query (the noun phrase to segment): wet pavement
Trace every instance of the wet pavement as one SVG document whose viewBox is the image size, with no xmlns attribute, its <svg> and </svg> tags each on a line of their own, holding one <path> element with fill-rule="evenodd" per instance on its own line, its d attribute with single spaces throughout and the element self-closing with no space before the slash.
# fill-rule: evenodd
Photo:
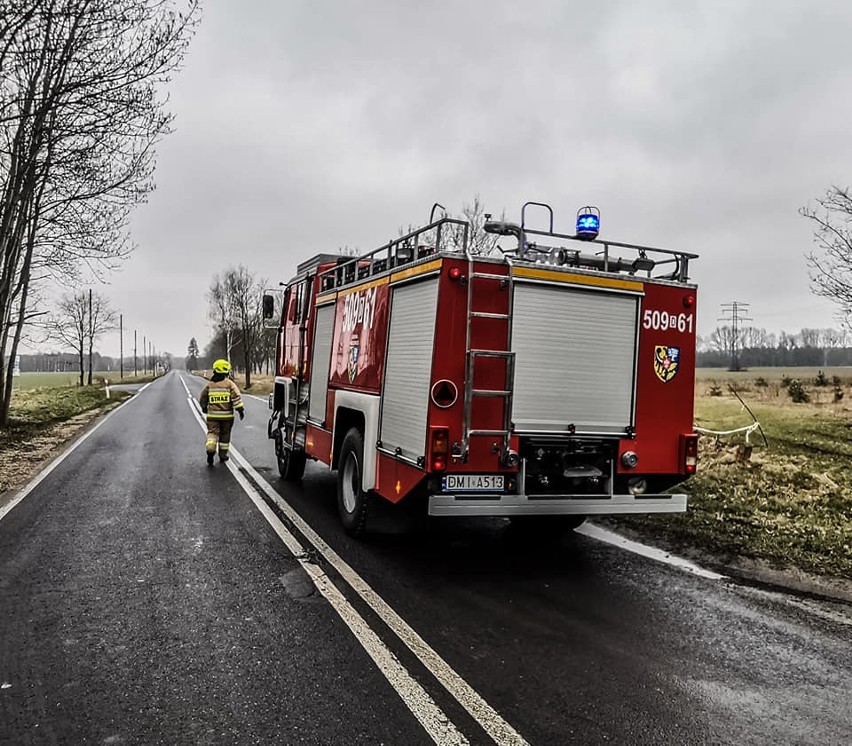
<svg viewBox="0 0 852 746">
<path fill-rule="evenodd" d="M 172 372 L 116 411 L 0 523 L 0 722 L 0 742 L 225 743 L 424 743 L 432 740 L 281 542 L 226 468 L 204 465 L 203 434 L 193 416 L 180 378 L 197 395 L 203 381 Z M 500 519 L 433 521 L 428 532 L 415 533 L 397 511 L 381 511 L 366 542 L 343 535 L 336 516 L 335 475 L 312 463 L 301 486 L 279 481 L 272 446 L 266 436 L 267 400 L 246 397 L 247 419 L 235 425 L 234 444 L 257 472 L 517 733 L 532 744 L 603 743 L 848 743 L 852 728 L 852 618 L 848 605 L 807 601 L 723 580 L 708 580 L 577 534 L 552 543 L 533 542 Z M 482 728 L 361 601 L 346 580 L 317 553 L 314 559 L 470 743 L 492 743 Z"/>
</svg>

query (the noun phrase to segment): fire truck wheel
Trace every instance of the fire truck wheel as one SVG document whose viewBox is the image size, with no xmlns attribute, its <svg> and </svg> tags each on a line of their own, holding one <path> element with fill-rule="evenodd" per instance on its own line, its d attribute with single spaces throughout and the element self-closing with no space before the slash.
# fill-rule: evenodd
<svg viewBox="0 0 852 746">
<path fill-rule="evenodd" d="M 278 458 L 279 475 L 286 481 L 300 481 L 303 477 L 306 465 L 306 457 L 304 452 L 297 452 L 287 449 L 282 449 L 282 453 Z"/>
<path fill-rule="evenodd" d="M 295 451 L 282 447 L 280 440 L 280 430 L 276 439 L 276 451 L 277 461 L 280 477 L 286 481 L 297 481 L 301 480 L 304 474 L 306 463 L 306 454 L 302 451 Z"/>
<path fill-rule="evenodd" d="M 365 532 L 369 500 L 369 494 L 362 489 L 363 437 L 357 428 L 351 428 L 343 440 L 338 467 L 338 486 L 337 491 L 339 515 L 345 531 L 353 537 L 361 536 Z"/>
</svg>

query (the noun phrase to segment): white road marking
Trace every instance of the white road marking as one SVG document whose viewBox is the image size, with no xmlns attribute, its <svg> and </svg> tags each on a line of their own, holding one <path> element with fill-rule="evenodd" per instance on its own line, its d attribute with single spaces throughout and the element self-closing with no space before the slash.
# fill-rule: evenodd
<svg viewBox="0 0 852 746">
<path fill-rule="evenodd" d="M 467 740 L 425 690 L 413 677 L 317 564 L 309 560 L 305 548 L 280 520 L 268 505 L 255 487 L 251 485 L 232 460 L 227 466 L 238 483 L 306 572 L 319 592 L 325 597 L 385 677 L 436 744 L 468 744 Z M 191 410 L 202 427 L 206 427 L 195 405 L 195 401 L 187 388 L 188 400 Z M 232 446 L 230 452 L 232 457 L 237 456 Z"/>
<path fill-rule="evenodd" d="M 586 523 L 574 530 L 590 538 L 613 545 L 620 548 L 656 561 L 674 566 L 685 571 L 700 577 L 712 580 L 723 580 L 727 576 L 707 570 L 688 560 L 660 549 L 633 541 L 605 528 L 592 524 Z"/>
<path fill-rule="evenodd" d="M 286 528 L 257 491 L 233 463 L 228 463 L 228 467 L 240 485 L 282 541 L 299 562 L 318 590 L 329 602 L 385 677 L 436 744 L 468 744 L 467 740 L 423 688 L 382 641 L 360 614 L 352 606 L 319 566 L 307 559 L 305 548 Z"/>
<path fill-rule="evenodd" d="M 55 469 L 78 447 L 94 433 L 111 416 L 120 409 L 128 404 L 137 397 L 131 396 L 108 413 L 89 430 L 76 440 L 23 488 L 18 493 L 10 502 L 0 508 L 0 521 L 4 518 L 9 512 L 21 502 Z M 147 386 L 136 393 L 141 393 Z"/>
<path fill-rule="evenodd" d="M 360 575 L 334 551 L 268 483 L 232 445 L 229 453 L 303 535 L 307 540 L 341 576 L 346 583 L 358 594 L 458 702 L 471 715 L 496 743 L 517 746 L 527 745 L 527 741 L 506 721 L 409 626 Z M 181 376 L 193 412 L 198 420 L 203 424 L 195 400 Z"/>
</svg>

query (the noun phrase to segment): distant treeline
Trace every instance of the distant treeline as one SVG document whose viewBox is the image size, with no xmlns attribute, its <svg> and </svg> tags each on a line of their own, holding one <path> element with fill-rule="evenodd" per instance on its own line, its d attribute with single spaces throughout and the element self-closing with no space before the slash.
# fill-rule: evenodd
<svg viewBox="0 0 852 746">
<path fill-rule="evenodd" d="M 738 352 L 739 364 L 741 368 L 758 367 L 784 367 L 807 366 L 813 367 L 826 366 L 852 366 L 852 347 L 836 348 L 823 348 L 805 347 L 792 349 L 774 348 L 746 348 Z M 709 351 L 699 351 L 697 355 L 697 367 L 727 367 L 731 365 L 732 356 L 730 351 L 724 352 L 713 350 Z"/>
<path fill-rule="evenodd" d="M 79 372 L 79 357 L 74 353 L 35 353 L 35 354 L 20 354 L 20 372 Z M 136 357 L 134 369 L 134 359 L 132 355 L 124 358 L 124 373 L 133 375 L 135 369 L 140 375 L 144 370 L 152 371 L 154 362 L 150 357 L 146 360 L 140 355 Z M 93 371 L 100 372 L 120 371 L 120 359 L 101 355 L 95 351 L 93 355 Z M 161 362 L 179 367 L 183 367 L 183 358 L 174 359 L 169 354 L 156 356 Z"/>
<path fill-rule="evenodd" d="M 778 335 L 751 327 L 738 330 L 735 337 L 730 326 L 716 328 L 708 337 L 699 337 L 697 363 L 698 367 L 730 367 L 734 354 L 738 357 L 740 367 L 846 366 L 852 365 L 852 335 L 845 330 L 829 329 L 802 329 L 795 335 L 783 331 Z"/>
</svg>

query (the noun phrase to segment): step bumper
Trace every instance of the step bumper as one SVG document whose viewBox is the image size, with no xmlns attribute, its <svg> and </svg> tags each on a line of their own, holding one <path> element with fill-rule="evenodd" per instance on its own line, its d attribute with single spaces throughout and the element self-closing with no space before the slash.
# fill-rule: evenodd
<svg viewBox="0 0 852 746">
<path fill-rule="evenodd" d="M 527 515 L 589 515 L 667 513 L 685 512 L 687 507 L 687 494 L 662 494 L 635 496 L 630 494 L 606 496 L 597 499 L 587 495 L 532 498 L 525 495 L 495 495 L 445 494 L 430 495 L 428 505 L 428 514 L 432 516 L 504 516 Z"/>
</svg>

